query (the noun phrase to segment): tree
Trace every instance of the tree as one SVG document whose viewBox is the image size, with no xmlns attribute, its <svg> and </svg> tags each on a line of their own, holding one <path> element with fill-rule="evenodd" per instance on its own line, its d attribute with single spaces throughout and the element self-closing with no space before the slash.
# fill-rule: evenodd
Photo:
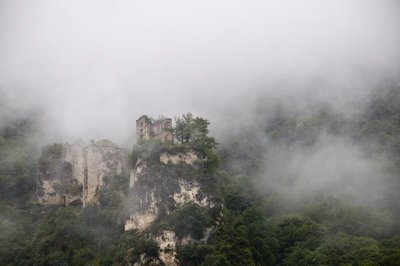
<svg viewBox="0 0 400 266">
<path fill-rule="evenodd" d="M 212 149 L 216 148 L 217 143 L 215 141 L 214 137 L 207 136 L 209 132 L 208 127 L 209 123 L 207 119 L 202 118 L 198 117 L 193 117 L 192 113 L 182 114 L 182 118 L 179 117 L 175 119 L 176 127 L 175 125 L 174 131 L 176 139 L 183 144 L 202 151 L 212 150 Z"/>
</svg>

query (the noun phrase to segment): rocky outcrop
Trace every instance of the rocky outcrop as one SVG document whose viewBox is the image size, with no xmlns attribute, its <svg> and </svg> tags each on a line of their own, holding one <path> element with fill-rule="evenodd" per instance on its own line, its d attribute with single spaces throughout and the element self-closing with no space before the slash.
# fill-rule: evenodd
<svg viewBox="0 0 400 266">
<path fill-rule="evenodd" d="M 152 139 L 157 140 L 161 142 L 168 143 L 174 143 L 174 137 L 172 125 L 172 119 L 168 118 L 163 118 L 154 120 L 143 114 L 136 122 L 136 134 L 138 142 Z"/>
<path fill-rule="evenodd" d="M 178 150 L 164 151 L 145 152 L 147 157 L 137 159 L 136 163 L 130 172 L 130 188 L 128 204 L 129 213 L 129 217 L 125 224 L 125 230 L 137 230 L 146 234 L 150 231 L 150 234 L 159 247 L 160 253 L 159 259 L 166 265 L 180 265 L 176 257 L 176 246 L 202 240 L 200 238 L 196 240 L 192 238 L 190 234 L 183 234 L 178 231 L 174 231 L 173 226 L 168 226 L 168 221 L 174 218 L 176 214 L 188 204 L 196 206 L 206 213 L 219 213 L 222 205 L 211 192 L 205 192 L 210 190 L 205 188 L 206 184 L 201 183 L 205 174 L 204 170 L 206 158 L 203 158 L 192 150 Z M 209 227 L 204 227 L 204 236 L 210 233 Z M 163 224 L 163 228 L 160 232 L 157 225 L 161 220 Z"/>
<path fill-rule="evenodd" d="M 186 152 L 182 152 L 174 154 L 169 152 L 162 152 L 160 155 L 160 162 L 164 163 L 165 164 L 171 163 L 177 165 L 175 164 L 184 163 L 189 165 L 193 165 L 196 162 L 202 161 L 204 159 L 201 159 L 197 153 L 193 151 L 188 151 Z"/>
<path fill-rule="evenodd" d="M 139 261 L 133 264 L 133 266 L 144 266 L 142 265 L 151 266 L 165 266 L 165 265 L 159 258 L 149 257 L 148 257 L 144 254 L 142 254 Z M 126 265 L 130 265 L 132 264 L 128 264 Z"/>
<path fill-rule="evenodd" d="M 70 145 L 53 145 L 44 150 L 39 163 L 37 194 L 38 202 L 45 204 L 74 205 L 85 205 L 89 203 L 95 203 L 107 208 L 107 200 L 113 199 L 112 212 L 119 224 L 125 218 L 125 231 L 134 230 L 125 234 L 135 240 L 126 252 L 126 265 L 163 265 L 172 266 L 179 265 L 177 254 L 178 248 L 196 242 L 206 242 L 220 223 L 222 215 L 222 204 L 218 197 L 219 191 L 216 180 L 218 176 L 216 168 L 212 166 L 212 154 L 191 146 L 190 143 L 173 145 L 174 137 L 172 127 L 172 120 L 167 118 L 156 120 L 143 116 L 136 121 L 138 142 L 130 158 L 135 161 L 129 168 L 129 188 L 127 189 L 128 168 L 126 164 L 127 154 L 115 144 L 107 140 L 92 142 L 88 145 L 81 141 Z M 208 159 L 205 154 L 210 154 Z"/>
<path fill-rule="evenodd" d="M 155 239 L 156 242 L 160 249 L 160 253 L 159 257 L 162 262 L 167 266 L 173 266 L 178 265 L 178 261 L 176 257 L 177 256 L 176 249 L 178 238 L 175 233 L 174 231 L 168 230 L 163 230 Z"/>
<path fill-rule="evenodd" d="M 44 150 L 39 164 L 37 194 L 38 202 L 48 204 L 59 204 L 63 205 L 80 204 L 84 205 L 88 203 L 97 201 L 96 196 L 106 177 L 112 178 L 115 174 L 124 174 L 126 171 L 126 155 L 124 150 L 108 140 L 103 140 L 96 142 L 92 142 L 89 146 L 82 142 L 77 142 L 70 145 L 54 145 Z"/>
<path fill-rule="evenodd" d="M 146 229 L 158 216 L 160 212 L 165 213 L 169 213 L 178 207 L 183 205 L 188 202 L 193 202 L 203 207 L 214 208 L 215 205 L 208 195 L 202 192 L 200 183 L 192 175 L 192 170 L 196 169 L 195 162 L 200 162 L 204 160 L 193 151 L 188 151 L 184 152 L 172 153 L 165 152 L 159 153 L 159 162 L 152 162 L 151 168 L 148 166 L 149 162 L 144 159 L 138 159 L 135 166 L 130 172 L 130 218 L 126 221 L 125 230 L 137 229 L 142 230 Z M 187 168 L 178 166 L 181 163 L 187 164 Z"/>
</svg>

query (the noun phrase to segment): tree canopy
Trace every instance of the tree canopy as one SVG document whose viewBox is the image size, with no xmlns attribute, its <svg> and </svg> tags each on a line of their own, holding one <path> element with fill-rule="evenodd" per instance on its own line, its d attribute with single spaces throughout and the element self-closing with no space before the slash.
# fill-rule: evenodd
<svg viewBox="0 0 400 266">
<path fill-rule="evenodd" d="M 176 125 L 174 131 L 175 136 L 178 141 L 185 145 L 190 146 L 196 149 L 204 151 L 211 150 L 216 148 L 217 144 L 214 137 L 209 136 L 209 128 L 208 130 L 209 120 L 199 117 L 195 117 L 190 113 L 181 115 L 183 116 L 175 118 Z"/>
</svg>

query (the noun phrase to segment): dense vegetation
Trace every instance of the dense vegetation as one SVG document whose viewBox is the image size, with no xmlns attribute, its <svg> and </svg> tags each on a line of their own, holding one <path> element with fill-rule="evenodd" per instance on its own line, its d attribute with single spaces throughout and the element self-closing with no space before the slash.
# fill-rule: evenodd
<svg viewBox="0 0 400 266">
<path fill-rule="evenodd" d="M 215 139 L 208 137 L 207 120 L 186 115 L 178 119 L 176 132 L 181 145 L 174 148 L 183 150 L 190 142 L 198 149 L 203 141 L 207 143 L 205 151 L 209 158 L 206 166 L 212 169 L 212 178 L 205 180 L 219 193 L 224 204 L 222 222 L 207 241 L 199 241 L 178 248 L 178 257 L 183 265 L 400 265 L 400 211 L 399 198 L 396 193 L 388 194 L 384 206 L 379 210 L 354 203 L 338 196 L 323 194 L 307 194 L 299 202 L 287 204 L 287 200 L 274 191 L 260 189 L 264 156 L 263 146 L 259 143 L 266 139 L 278 147 L 302 146 L 306 149 L 315 147 L 319 134 L 344 135 L 362 147 L 369 157 L 384 161 L 381 173 L 391 177 L 392 191 L 399 191 L 400 169 L 400 90 L 398 88 L 378 93 L 359 115 L 349 118 L 338 115 L 325 106 L 307 115 L 296 115 L 279 110 L 264 120 L 255 134 L 253 129 L 225 142 L 219 150 L 219 156 L 208 151 L 216 147 Z M 0 265 L 122 265 L 134 261 L 143 253 L 156 257 L 159 252 L 155 243 L 134 231 L 123 232 L 124 214 L 123 201 L 127 194 L 127 176 L 109 176 L 103 189 L 99 193 L 100 205 L 60 207 L 42 206 L 34 202 L 38 156 L 37 149 L 26 142 L 31 130 L 29 119 L 20 119 L 1 128 L 0 145 Z M 167 221 L 181 234 L 192 234 L 199 240 L 203 235 L 203 231 L 198 229 L 209 223 L 210 218 L 194 205 L 189 203 Z M 150 149 L 142 147 L 140 151 L 138 146 L 132 154 L 133 161 L 139 156 L 146 156 L 145 152 Z"/>
<path fill-rule="evenodd" d="M 294 204 L 281 204 L 287 200 L 283 198 L 276 191 L 261 193 L 257 188 L 262 181 L 257 171 L 262 166 L 262 151 L 257 143 L 261 138 L 246 130 L 242 136 L 257 139 L 238 142 L 234 141 L 222 150 L 222 155 L 225 160 L 225 170 L 229 173 L 224 191 L 225 204 L 224 223 L 210 242 L 213 246 L 212 251 L 191 265 L 198 265 L 204 260 L 206 265 L 385 265 L 400 265 L 400 232 L 398 222 L 400 216 L 398 191 L 400 182 L 399 145 L 400 90 L 396 89 L 386 91 L 377 93 L 371 102 L 359 116 L 347 119 L 335 114 L 325 107 L 304 116 L 279 110 L 262 127 L 265 135 L 273 144 L 282 149 L 292 146 L 301 146 L 304 152 L 313 147 L 321 133 L 333 135 L 344 135 L 362 147 L 369 156 L 378 159 L 386 158 L 380 175 L 390 174 L 394 195 L 386 195 L 384 209 L 368 208 L 362 205 L 356 204 L 344 198 L 321 194 L 304 195 L 301 202 Z M 203 254 L 204 246 L 184 248 L 198 250 L 199 254 Z"/>
<path fill-rule="evenodd" d="M 182 114 L 182 118 L 179 117 L 175 119 L 175 123 L 174 134 L 177 140 L 182 144 L 198 150 L 205 152 L 216 148 L 217 144 L 214 137 L 209 136 L 209 132 L 208 127 L 209 123 L 206 119 L 199 117 L 193 117 L 192 113 Z"/>
</svg>

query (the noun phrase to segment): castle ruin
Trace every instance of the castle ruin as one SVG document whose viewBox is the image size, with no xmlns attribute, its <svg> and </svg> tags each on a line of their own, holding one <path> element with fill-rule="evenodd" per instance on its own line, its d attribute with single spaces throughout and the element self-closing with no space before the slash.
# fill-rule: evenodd
<svg viewBox="0 0 400 266">
<path fill-rule="evenodd" d="M 158 140 L 164 143 L 173 143 L 174 137 L 172 126 L 172 119 L 168 118 L 164 118 L 156 120 L 154 120 L 143 114 L 136 122 L 136 131 L 137 141 L 147 140 L 152 139 Z"/>
</svg>

